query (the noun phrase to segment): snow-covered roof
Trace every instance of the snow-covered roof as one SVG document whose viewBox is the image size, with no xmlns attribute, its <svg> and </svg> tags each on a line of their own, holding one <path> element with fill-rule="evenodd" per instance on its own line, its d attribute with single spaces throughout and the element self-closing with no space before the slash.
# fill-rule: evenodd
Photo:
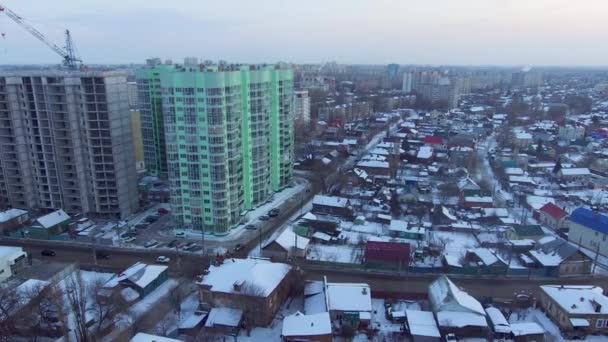
<svg viewBox="0 0 608 342">
<path fill-rule="evenodd" d="M 529 253 L 537 262 L 546 267 L 555 267 L 560 265 L 564 261 L 563 257 L 559 254 L 555 252 L 550 253 L 546 253 L 541 250 L 531 250 Z"/>
<path fill-rule="evenodd" d="M 238 327 L 240 323 L 243 312 L 243 310 L 224 307 L 216 307 L 211 309 L 207 317 L 207 321 L 205 323 L 205 327 L 213 327 L 216 325 L 231 327 Z"/>
<path fill-rule="evenodd" d="M 421 146 L 417 153 L 417 158 L 422 159 L 427 159 L 432 157 L 433 153 L 433 148 L 429 146 Z"/>
<path fill-rule="evenodd" d="M 380 168 L 389 168 L 390 164 L 386 161 L 374 160 L 363 160 L 358 163 L 357 164 L 358 167 Z"/>
<path fill-rule="evenodd" d="M 524 171 L 520 168 L 515 168 L 507 167 L 509 168 L 505 168 L 505 173 L 508 175 L 523 175 L 524 173 Z"/>
<path fill-rule="evenodd" d="M 603 294 L 603 290 L 600 286 L 554 285 L 544 285 L 540 288 L 559 305 L 570 314 L 608 314 L 608 297 Z M 596 306 L 600 305 L 599 312 L 596 312 Z"/>
<path fill-rule="evenodd" d="M 492 323 L 494 331 L 500 333 L 510 333 L 511 331 L 510 325 L 500 310 L 494 307 L 489 307 L 485 309 L 485 310 Z"/>
<path fill-rule="evenodd" d="M 348 199 L 340 197 L 332 196 L 319 195 L 315 195 L 313 199 L 313 205 L 317 205 L 334 207 L 345 208 L 348 206 Z"/>
<path fill-rule="evenodd" d="M 66 212 L 61 209 L 58 210 L 38 218 L 35 220 L 44 228 L 50 228 L 65 221 L 70 219 L 70 217 Z"/>
<path fill-rule="evenodd" d="M 317 216 L 311 212 L 307 212 L 306 214 L 302 216 L 302 220 L 303 219 L 314 221 L 317 220 Z"/>
<path fill-rule="evenodd" d="M 138 333 L 129 341 L 132 342 L 182 342 L 179 340 L 165 337 L 154 335 L 143 333 Z"/>
<path fill-rule="evenodd" d="M 521 140 L 530 140 L 532 139 L 532 135 L 530 133 L 526 132 L 525 132 L 520 131 L 515 133 L 515 138 Z"/>
<path fill-rule="evenodd" d="M 332 333 L 331 320 L 328 312 L 324 312 L 310 315 L 305 315 L 300 312 L 296 312 L 295 314 L 285 317 L 283 321 L 282 335 L 287 337 L 292 336 L 309 336 L 328 335 Z"/>
<path fill-rule="evenodd" d="M 401 231 L 403 232 L 408 231 L 408 222 L 400 220 L 391 220 L 389 230 L 392 231 Z"/>
<path fill-rule="evenodd" d="M 538 323 L 534 322 L 520 322 L 511 324 L 511 331 L 514 336 L 539 335 L 545 333 L 545 330 Z"/>
<path fill-rule="evenodd" d="M 435 337 L 439 338 L 441 336 L 436 323 L 434 316 L 432 312 L 415 310 L 407 310 L 405 311 L 410 332 L 414 336 L 420 336 Z"/>
<path fill-rule="evenodd" d="M 306 249 L 310 241 L 308 238 L 302 237 L 295 234 L 292 230 L 288 228 L 283 231 L 274 241 L 286 251 L 293 251 L 294 247 L 297 249 L 302 250 Z"/>
<path fill-rule="evenodd" d="M 25 215 L 28 213 L 27 211 L 13 208 L 0 213 L 0 223 L 3 223 L 20 216 Z"/>
<path fill-rule="evenodd" d="M 489 266 L 493 265 L 498 262 L 505 264 L 504 260 L 497 255 L 494 251 L 488 248 L 478 247 L 480 248 L 469 249 L 468 251 L 471 253 L 475 254 L 481 261 L 484 265 Z"/>
<path fill-rule="evenodd" d="M 564 176 L 580 176 L 591 175 L 590 169 L 586 168 L 562 168 L 561 170 L 560 168 L 560 173 Z"/>
<path fill-rule="evenodd" d="M 8 261 L 9 264 L 12 264 L 14 260 L 26 254 L 23 249 L 22 247 L 10 246 L 0 246 L 0 259 Z"/>
<path fill-rule="evenodd" d="M 281 282 L 292 268 L 289 265 L 280 263 L 272 263 L 268 261 L 259 259 L 226 259 L 223 264 L 217 266 L 213 265 L 209 267 L 209 272 L 198 285 L 210 286 L 212 291 L 218 292 L 235 293 L 239 293 L 235 289 L 235 284 L 240 284 L 242 288 L 248 285 L 261 290 L 264 296 L 268 296 Z"/>
<path fill-rule="evenodd" d="M 127 280 L 142 289 L 146 287 L 160 276 L 164 272 L 168 269 L 168 266 L 162 265 L 149 265 L 139 262 L 133 265 L 121 273 L 113 277 L 104 284 L 104 287 L 111 288 L 116 286 L 121 281 Z"/>
<path fill-rule="evenodd" d="M 488 196 L 468 196 L 466 197 L 465 198 L 465 202 L 476 203 L 493 203 L 493 198 Z"/>
<path fill-rule="evenodd" d="M 453 327 L 460 328 L 470 326 L 483 327 L 487 327 L 487 323 L 485 315 L 481 315 L 469 312 L 442 311 L 438 311 L 437 314 L 437 319 L 439 326 L 444 327 Z"/>
<path fill-rule="evenodd" d="M 24 282 L 15 288 L 15 291 L 21 296 L 22 300 L 26 300 L 29 302 L 31 294 L 31 291 L 36 291 L 40 289 L 44 288 L 50 284 L 48 281 L 41 280 L 35 279 L 29 279 Z"/>
<path fill-rule="evenodd" d="M 312 239 L 313 238 L 328 242 L 329 241 L 332 239 L 332 236 L 328 234 L 321 231 L 317 231 L 312 235 Z"/>
<path fill-rule="evenodd" d="M 457 221 L 457 219 L 454 215 L 450 213 L 449 209 L 444 206 L 442 206 L 442 211 L 443 215 L 444 215 L 449 219 L 453 221 Z"/>
<path fill-rule="evenodd" d="M 450 279 L 445 276 L 441 276 L 429 286 L 429 296 L 435 312 L 448 310 L 450 311 L 467 312 L 471 312 L 476 314 L 485 316 L 485 312 L 480 302 L 454 284 Z"/>
<path fill-rule="evenodd" d="M 339 311 L 372 311 L 371 291 L 369 285 L 362 283 L 328 283 L 326 286 L 326 293 L 330 311 L 334 310 Z"/>
</svg>

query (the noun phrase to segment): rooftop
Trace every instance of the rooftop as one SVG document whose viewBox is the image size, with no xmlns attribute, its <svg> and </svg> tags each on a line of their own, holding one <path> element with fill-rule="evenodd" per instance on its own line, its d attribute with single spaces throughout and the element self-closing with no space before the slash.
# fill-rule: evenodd
<svg viewBox="0 0 608 342">
<path fill-rule="evenodd" d="M 608 234 L 608 216 L 585 208 L 578 208 L 573 211 L 569 218 L 570 221 L 578 224 L 587 228 L 606 234 Z"/>
<path fill-rule="evenodd" d="M 332 333 L 331 320 L 328 312 L 317 313 L 317 314 L 306 315 L 300 312 L 296 312 L 295 314 L 285 317 L 283 321 L 282 334 L 284 336 L 307 336 L 328 335 Z"/>
<path fill-rule="evenodd" d="M 563 285 L 544 285 L 540 288 L 568 313 L 571 314 L 608 314 L 608 297 L 603 294 L 603 288 L 596 286 L 585 286 Z"/>
</svg>

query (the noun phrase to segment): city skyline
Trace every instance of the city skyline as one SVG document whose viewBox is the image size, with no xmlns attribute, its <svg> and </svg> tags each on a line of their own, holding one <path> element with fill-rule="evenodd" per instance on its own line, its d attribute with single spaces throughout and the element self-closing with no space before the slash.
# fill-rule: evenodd
<svg viewBox="0 0 608 342">
<path fill-rule="evenodd" d="M 86 6 L 65 0 L 55 1 L 52 7 L 45 6 L 39 1 L 22 2 L 13 0 L 7 0 L 3 3 L 61 46 L 63 29 L 70 28 L 81 57 L 88 64 L 123 63 L 141 63 L 145 58 L 153 56 L 180 61 L 185 55 L 214 60 L 222 59 L 246 63 L 274 62 L 319 63 L 331 60 L 347 64 L 386 64 L 392 62 L 403 64 L 606 66 L 603 57 L 608 49 L 599 43 L 608 25 L 602 18 L 608 7 L 608 3 L 600 1 L 586 1 L 583 5 L 564 1 L 484 1 L 474 0 L 457 2 L 437 0 L 422 4 L 409 1 L 348 1 L 292 3 L 269 1 L 254 4 L 242 1 L 218 3 L 179 2 L 179 7 L 159 1 L 132 1 L 111 6 L 99 1 L 88 1 Z M 4 64 L 20 64 L 57 63 L 57 56 L 15 23 L 2 15 L 0 30 L 5 35 L 0 40 L 0 61 Z"/>
</svg>

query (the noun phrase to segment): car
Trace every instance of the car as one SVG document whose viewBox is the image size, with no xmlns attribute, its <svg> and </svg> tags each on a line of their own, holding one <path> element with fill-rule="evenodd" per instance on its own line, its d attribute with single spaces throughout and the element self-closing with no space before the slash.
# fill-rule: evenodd
<svg viewBox="0 0 608 342">
<path fill-rule="evenodd" d="M 161 208 L 163 207 L 159 208 L 158 207 L 157 213 L 161 215 L 164 215 L 170 213 L 168 212 L 170 211 L 165 208 Z"/>
<path fill-rule="evenodd" d="M 144 245 L 145 248 L 148 248 L 154 246 L 158 244 L 158 241 L 154 240 L 151 240 L 147 242 Z"/>
<path fill-rule="evenodd" d="M 136 229 L 144 229 L 148 228 L 149 224 L 147 223 L 140 223 L 136 225 L 133 227 Z"/>
<path fill-rule="evenodd" d="M 158 220 L 159 218 L 160 217 L 156 215 L 152 215 L 145 218 L 145 222 L 152 223 Z"/>
<path fill-rule="evenodd" d="M 236 251 L 240 251 L 242 249 L 242 245 L 240 244 L 236 244 L 234 250 Z"/>
<path fill-rule="evenodd" d="M 132 232 L 126 232 L 120 235 L 120 237 L 124 239 L 129 238 L 135 238 L 137 234 L 138 233 Z"/>
<path fill-rule="evenodd" d="M 136 240 L 136 238 L 132 236 L 131 237 L 127 237 L 122 239 L 122 242 L 125 243 L 130 243 Z"/>
<path fill-rule="evenodd" d="M 181 231 L 177 232 L 175 232 L 175 237 L 177 237 L 181 238 L 185 237 L 185 232 Z"/>
<path fill-rule="evenodd" d="M 97 251 L 96 253 L 96 257 L 97 259 L 106 260 L 110 259 L 110 257 L 108 253 L 103 251 Z"/>
<path fill-rule="evenodd" d="M 265 221 L 270 219 L 270 217 L 266 215 L 263 215 L 259 217 L 259 220 Z"/>
<path fill-rule="evenodd" d="M 159 256 L 156 260 L 156 262 L 161 263 L 169 263 L 170 259 L 169 257 L 163 256 Z"/>
<path fill-rule="evenodd" d="M 182 249 L 188 251 L 193 249 L 197 247 L 196 243 L 192 242 L 191 242 L 189 243 L 188 243 L 182 246 Z"/>
<path fill-rule="evenodd" d="M 172 248 L 179 244 L 179 241 L 177 240 L 173 240 L 167 244 L 167 247 Z"/>
<path fill-rule="evenodd" d="M 41 251 L 41 255 L 46 256 L 54 256 L 57 254 L 53 251 L 48 249 L 45 249 Z"/>
<path fill-rule="evenodd" d="M 256 230 L 257 228 L 257 226 L 253 224 L 247 224 L 245 227 L 245 229 L 250 230 Z"/>
<path fill-rule="evenodd" d="M 274 208 L 269 211 L 267 215 L 270 217 L 275 217 L 279 215 L 280 210 L 278 208 Z"/>
<path fill-rule="evenodd" d="M 451 333 L 450 333 L 445 336 L 445 341 L 448 342 L 458 341 L 458 339 L 457 339 L 455 334 Z"/>
</svg>

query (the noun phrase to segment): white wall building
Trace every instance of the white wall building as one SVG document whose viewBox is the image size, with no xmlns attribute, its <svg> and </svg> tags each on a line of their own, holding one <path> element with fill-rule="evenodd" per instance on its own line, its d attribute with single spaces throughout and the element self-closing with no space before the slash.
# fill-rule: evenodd
<svg viewBox="0 0 608 342">
<path fill-rule="evenodd" d="M 309 125 L 310 121 L 310 114 L 311 110 L 310 103 L 310 99 L 308 90 L 304 90 L 300 91 L 293 91 L 293 100 L 294 116 L 296 120 L 301 122 L 306 125 Z"/>
<path fill-rule="evenodd" d="M 558 130 L 558 139 L 568 141 L 581 139 L 584 137 L 585 133 L 585 128 L 581 126 L 574 126 L 568 125 L 570 126 L 560 126 Z"/>
<path fill-rule="evenodd" d="M 27 253 L 25 253 L 21 247 L 4 246 L 0 246 L 0 282 L 7 279 L 17 272 L 22 267 L 27 263 Z"/>
</svg>

